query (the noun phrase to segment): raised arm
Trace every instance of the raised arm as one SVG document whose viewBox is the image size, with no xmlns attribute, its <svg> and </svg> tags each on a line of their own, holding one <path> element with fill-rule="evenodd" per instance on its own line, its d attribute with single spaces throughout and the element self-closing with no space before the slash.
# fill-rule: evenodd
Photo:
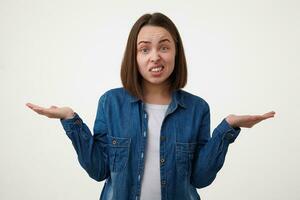
<svg viewBox="0 0 300 200">
<path fill-rule="evenodd" d="M 108 163 L 108 159 L 106 145 L 106 127 L 102 109 L 103 105 L 101 107 L 101 101 L 99 100 L 97 115 L 95 122 L 95 126 L 97 131 L 93 136 L 90 130 L 87 126 L 82 120 L 78 114 L 68 107 L 62 107 L 52 106 L 49 108 L 44 108 L 40 106 L 29 103 L 25 105 L 27 106 L 36 112 L 41 115 L 47 116 L 49 118 L 55 118 L 59 119 L 67 135 L 72 142 L 73 146 L 76 151 L 80 165 L 83 167 L 90 177 L 98 181 L 104 180 L 110 175 L 109 170 Z"/>
<path fill-rule="evenodd" d="M 262 121 L 269 118 L 274 117 L 275 112 L 269 112 L 263 115 L 230 115 L 223 119 L 221 123 L 215 128 L 212 134 L 212 138 L 210 135 L 210 113 L 208 104 L 204 115 L 202 124 L 201 125 L 200 134 L 202 138 L 198 149 L 195 153 L 195 156 L 193 162 L 193 167 L 191 177 L 191 184 L 198 188 L 202 188 L 207 186 L 213 182 L 218 172 L 223 166 L 229 145 L 234 142 L 234 141 L 241 131 L 240 127 L 249 128 Z"/>
</svg>

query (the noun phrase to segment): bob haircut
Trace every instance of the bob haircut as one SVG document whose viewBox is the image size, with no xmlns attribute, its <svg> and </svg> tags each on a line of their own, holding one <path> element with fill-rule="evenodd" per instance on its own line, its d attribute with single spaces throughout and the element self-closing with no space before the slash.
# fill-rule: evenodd
<svg viewBox="0 0 300 200">
<path fill-rule="evenodd" d="M 154 13 L 152 14 L 145 14 L 138 19 L 133 26 L 128 37 L 127 44 L 121 66 L 121 78 L 123 86 L 130 94 L 142 100 L 143 100 L 143 93 L 142 82 L 143 78 L 140 74 L 138 70 L 138 65 L 136 57 L 137 55 L 137 39 L 140 29 L 144 26 L 148 25 L 161 27 L 167 30 L 170 34 L 174 40 L 176 49 L 175 62 L 174 70 L 167 80 L 170 85 L 170 92 L 183 88 L 186 84 L 187 80 L 187 66 L 182 41 L 179 33 L 175 25 L 168 17 L 161 13 Z"/>
</svg>

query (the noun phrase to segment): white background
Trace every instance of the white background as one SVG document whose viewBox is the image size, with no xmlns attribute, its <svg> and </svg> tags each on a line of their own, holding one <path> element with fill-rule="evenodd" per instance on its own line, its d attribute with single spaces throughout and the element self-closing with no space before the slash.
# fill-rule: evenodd
<svg viewBox="0 0 300 200">
<path fill-rule="evenodd" d="M 300 4 L 298 0 L 206 1 L 114 1 L 110 3 L 98 1 L 44 0 L 0 0 L 0 89 L 1 93 L 0 116 L 1 133 L 0 146 L 0 200 L 26 199 L 31 200 L 65 200 L 98 199 L 104 182 L 93 181 L 79 165 L 76 154 L 59 121 L 40 116 L 25 107 L 25 103 L 30 102 L 45 106 L 70 106 L 78 113 L 92 130 L 99 96 L 109 89 L 121 86 L 120 77 L 120 65 L 129 32 L 134 22 L 144 13 L 159 11 L 170 17 L 177 26 L 182 37 L 188 63 L 189 76 L 186 90 L 204 98 L 210 105 L 211 110 L 212 130 L 229 114 L 260 114 L 273 110 L 277 112 L 276 117 L 261 123 L 251 129 L 243 129 L 236 141 L 230 146 L 225 163 L 213 184 L 198 191 L 204 200 L 228 199 L 233 200 L 299 200 L 300 150 L 299 121 L 300 83 L 299 79 L 300 25 Z"/>
</svg>

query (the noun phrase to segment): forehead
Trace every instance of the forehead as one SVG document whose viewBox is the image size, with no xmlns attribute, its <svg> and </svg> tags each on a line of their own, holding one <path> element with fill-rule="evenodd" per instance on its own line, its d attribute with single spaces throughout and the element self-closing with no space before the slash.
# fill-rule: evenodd
<svg viewBox="0 0 300 200">
<path fill-rule="evenodd" d="M 139 43 L 141 41 L 157 42 L 163 39 L 168 39 L 172 42 L 174 42 L 172 37 L 171 35 L 165 28 L 157 26 L 151 26 L 147 25 L 143 27 L 142 27 L 138 35 L 137 39 L 137 43 Z"/>
</svg>

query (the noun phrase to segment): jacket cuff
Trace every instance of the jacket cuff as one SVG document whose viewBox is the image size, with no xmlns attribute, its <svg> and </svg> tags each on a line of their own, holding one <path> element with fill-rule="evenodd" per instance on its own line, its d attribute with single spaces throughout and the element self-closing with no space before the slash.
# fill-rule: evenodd
<svg viewBox="0 0 300 200">
<path fill-rule="evenodd" d="M 75 114 L 73 118 L 69 119 L 60 119 L 60 121 L 63 127 L 66 132 L 70 132 L 77 127 L 80 127 L 82 124 L 83 123 L 82 120 L 76 112 L 73 114 Z"/>
<path fill-rule="evenodd" d="M 217 128 L 218 132 L 222 135 L 222 139 L 228 140 L 230 142 L 228 143 L 233 143 L 238 136 L 241 130 L 241 128 L 239 127 L 234 127 L 234 128 L 227 122 L 225 118 L 224 118 L 220 124 L 219 124 Z"/>
</svg>

